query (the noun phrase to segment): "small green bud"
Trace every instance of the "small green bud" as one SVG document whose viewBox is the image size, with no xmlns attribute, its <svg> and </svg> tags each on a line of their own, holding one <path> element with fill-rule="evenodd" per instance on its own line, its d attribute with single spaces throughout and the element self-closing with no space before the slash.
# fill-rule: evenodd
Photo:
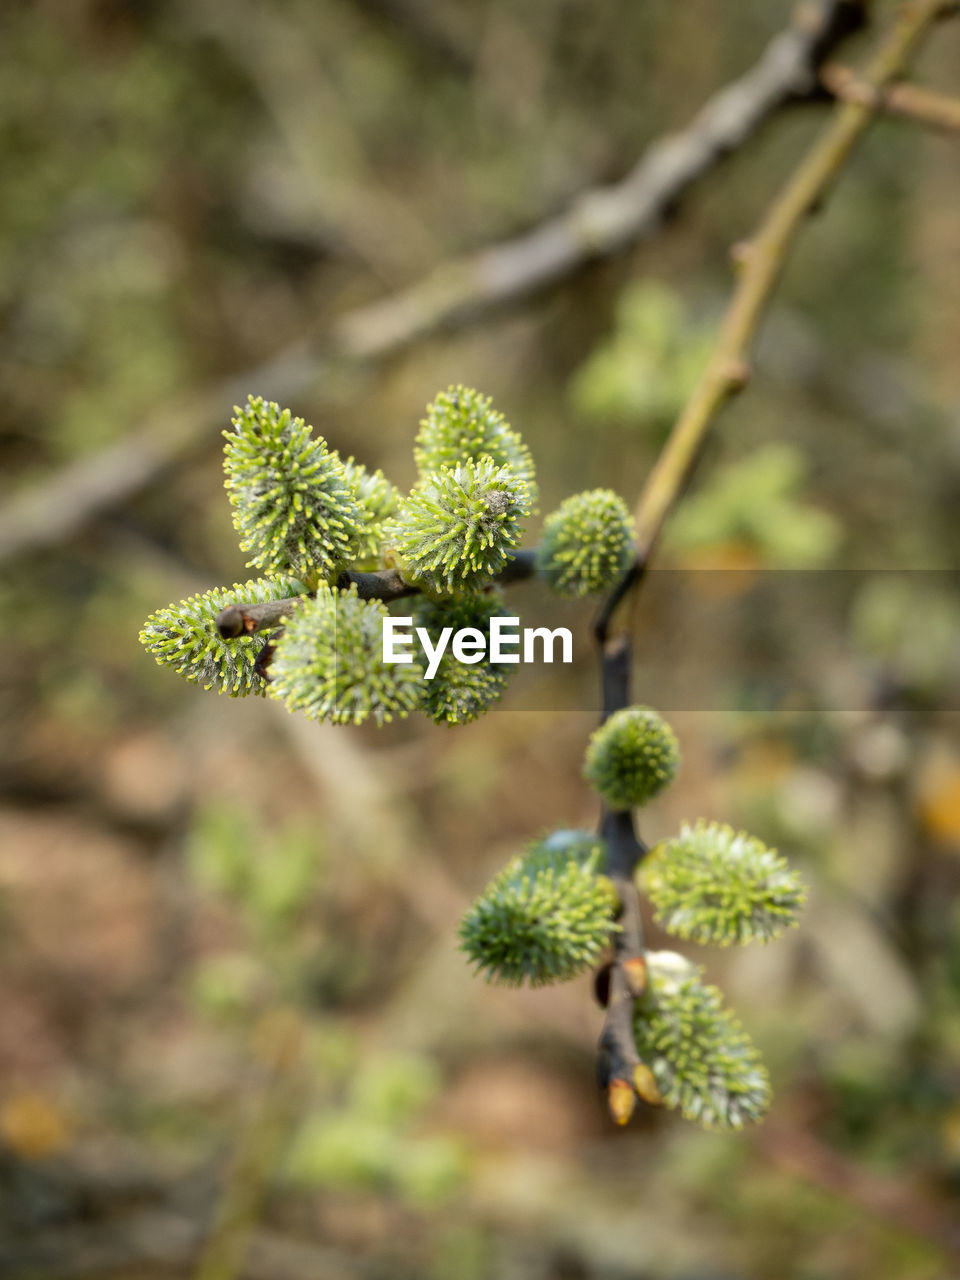
<svg viewBox="0 0 960 1280">
<path fill-rule="evenodd" d="M 232 432 L 225 432 L 225 485 L 233 511 L 233 523 L 241 539 L 241 549 L 253 556 L 249 563 L 265 570 L 328 577 L 348 560 L 364 535 L 365 514 L 347 477 L 342 461 L 303 421 L 272 402 L 250 396 L 246 406 L 235 410 Z"/>
<path fill-rule="evenodd" d="M 390 523 L 387 540 L 402 560 L 405 574 L 441 595 L 481 586 L 502 569 L 511 550 L 518 546 L 522 531 L 521 522 L 531 510 L 527 485 L 506 466 L 498 466 L 488 457 L 443 469 L 429 477 L 406 498 L 396 519 Z"/>
<path fill-rule="evenodd" d="M 536 502 L 537 492 L 533 459 L 521 437 L 493 407 L 491 399 L 463 386 L 455 386 L 439 394 L 427 408 L 425 417 L 421 422 L 415 448 L 415 459 L 421 475 L 425 477 L 445 467 L 453 468 L 459 463 L 487 456 L 498 466 L 508 465 L 517 477 L 526 483 L 532 505 Z"/>
<path fill-rule="evenodd" d="M 193 596 L 152 613 L 145 622 L 138 638 L 161 666 L 170 666 L 187 680 L 234 697 L 265 693 L 265 681 L 255 672 L 255 662 L 269 637 L 262 633 L 226 640 L 221 637 L 214 623 L 217 614 L 229 604 L 250 605 L 293 596 L 303 591 L 302 584 L 291 579 L 259 579 L 229 587 L 217 588 Z"/>
<path fill-rule="evenodd" d="M 634 553 L 634 532 L 632 520 L 622 499 L 611 490 L 597 489 L 570 496 L 545 521 L 537 559 L 538 570 L 551 589 L 562 596 L 579 597 L 611 587 L 629 567 Z"/>
<path fill-rule="evenodd" d="M 382 623 L 388 612 L 380 601 L 359 599 L 354 585 L 346 593 L 321 587 L 315 599 L 306 603 L 290 620 L 278 644 L 271 666 L 270 692 L 292 711 L 302 711 L 311 719 L 325 719 L 337 724 L 358 723 L 370 718 L 379 725 L 407 715 L 419 704 L 422 670 L 418 664 L 385 664 L 382 659 Z"/>
<path fill-rule="evenodd" d="M 492 664 L 484 654 L 479 663 L 463 664 L 447 649 L 432 680 L 424 680 L 421 708 L 436 723 L 460 724 L 475 720 L 502 696 L 514 667 L 510 664 Z M 489 647 L 490 619 L 495 616 L 505 616 L 506 612 L 497 598 L 486 595 L 469 595 L 433 600 L 423 596 L 413 607 L 414 624 L 428 629 L 432 641 L 436 643 L 442 630 L 449 627 L 455 634 L 465 627 L 479 631 Z"/>
<path fill-rule="evenodd" d="M 493 981 L 518 987 L 526 980 L 533 986 L 570 979 L 591 966 L 618 927 L 612 919 L 618 901 L 611 882 L 598 872 L 604 856 L 604 844 L 585 831 L 573 839 L 565 838 L 552 847 L 550 840 L 535 842 L 524 855 L 511 861 L 473 904 L 459 926 L 460 944 L 478 971 Z"/>
<path fill-rule="evenodd" d="M 381 470 L 370 473 L 362 464 L 356 463 L 351 456 L 343 464 L 346 479 L 361 510 L 361 523 L 357 541 L 351 551 L 351 562 L 375 562 L 379 560 L 384 534 L 384 522 L 396 513 L 400 499 L 400 493 L 386 478 Z"/>
<path fill-rule="evenodd" d="M 685 824 L 679 837 L 661 843 L 640 867 L 638 873 L 655 908 L 658 923 L 676 936 L 703 944 L 727 945 L 772 940 L 796 922 L 806 897 L 801 878 L 791 870 L 785 859 L 756 839 L 723 825 L 700 822 L 694 828 Z"/>
<path fill-rule="evenodd" d="M 720 991 L 702 981 L 702 970 L 672 952 L 649 952 L 647 956 L 650 982 L 646 993 L 634 1008 L 634 1037 L 639 1058 L 651 1068 L 664 1106 L 680 1109 L 684 1117 L 710 1129 L 738 1129 L 763 1117 L 770 1103 L 769 1078 L 757 1050 L 732 1013 L 723 1007 Z"/>
<path fill-rule="evenodd" d="M 669 725 L 651 707 L 631 706 L 614 713 L 590 737 L 585 758 L 584 776 L 611 809 L 622 810 L 646 804 L 673 781 L 679 760 L 678 743 Z"/>
</svg>

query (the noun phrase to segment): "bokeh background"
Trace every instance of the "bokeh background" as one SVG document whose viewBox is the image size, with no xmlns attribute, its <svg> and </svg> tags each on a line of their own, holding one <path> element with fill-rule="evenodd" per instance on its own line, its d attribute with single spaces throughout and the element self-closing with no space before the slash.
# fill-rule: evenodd
<svg viewBox="0 0 960 1280">
<path fill-rule="evenodd" d="M 826 115 L 822 103 L 784 112 L 687 194 L 656 236 L 538 295 L 370 363 L 330 358 L 326 338 L 345 317 L 454 256 L 531 228 L 586 189 L 621 178 L 652 139 L 679 128 L 790 19 L 790 4 L 597 0 L 182 0 L 10 0 L 0 16 L 0 502 L 41 486 L 29 536 L 3 546 L 0 850 L 0 1272 L 7 1277 L 404 1278 L 475 1280 L 751 1280 L 755 1277 L 935 1279 L 960 1268 L 960 744 L 957 740 L 960 636 L 960 141 L 881 121 L 804 237 L 771 310 L 751 388 L 726 414 L 668 531 L 640 623 L 636 697 L 654 702 L 685 662 L 699 683 L 669 685 L 685 762 L 677 784 L 643 818 L 648 841 L 699 815 L 745 826 L 791 856 L 812 886 L 802 926 L 769 949 L 698 955 L 768 1056 L 777 1100 L 765 1126 L 735 1137 L 701 1134 L 673 1115 L 643 1111 L 624 1132 L 611 1125 L 592 1076 L 599 1017 L 587 979 L 538 993 L 494 990 L 472 977 L 454 941 L 461 910 L 503 862 L 542 830 L 596 821 L 579 763 L 596 712 L 590 668 L 518 686 L 484 722 L 451 731 L 420 722 L 367 733 L 299 722 L 268 702 L 207 695 L 155 666 L 136 641 L 144 616 L 170 600 L 246 577 L 221 486 L 219 433 L 247 391 L 288 401 L 339 449 L 409 485 L 412 437 L 427 400 L 452 381 L 480 387 L 527 437 L 538 464 L 544 512 L 581 487 L 614 485 L 631 505 L 714 333 L 730 284 L 728 247 L 748 234 Z M 960 27 L 944 25 L 918 62 L 918 79 L 946 90 L 960 82 Z M 119 475 L 118 499 L 61 534 L 56 521 L 85 478 Z M 539 590 L 525 584 L 517 607 L 536 618 Z"/>
</svg>

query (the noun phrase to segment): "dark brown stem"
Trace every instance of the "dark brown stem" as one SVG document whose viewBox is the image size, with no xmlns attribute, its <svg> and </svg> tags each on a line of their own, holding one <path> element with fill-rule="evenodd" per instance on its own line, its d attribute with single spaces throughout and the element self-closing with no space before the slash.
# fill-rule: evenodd
<svg viewBox="0 0 960 1280">
<path fill-rule="evenodd" d="M 527 549 L 518 549 L 511 557 L 497 576 L 497 583 L 507 585 L 515 582 L 527 580 L 535 576 L 537 552 L 536 547 Z"/>
<path fill-rule="evenodd" d="M 387 601 L 419 594 L 421 589 L 416 585 L 406 582 L 399 571 L 394 569 L 384 569 L 368 572 L 346 571 L 339 576 L 336 586 L 343 591 L 352 584 L 356 586 L 361 599 L 376 599 Z M 531 578 L 535 574 L 537 553 L 535 549 L 518 549 L 508 560 L 503 569 L 496 575 L 495 582 L 499 585 L 506 585 Z"/>
<path fill-rule="evenodd" d="M 336 585 L 341 590 L 346 590 L 352 585 L 356 586 L 359 598 L 363 600 L 377 599 L 387 602 L 420 593 L 420 589 L 416 586 L 406 582 L 397 569 L 382 569 L 368 572 L 345 571 L 339 575 Z"/>
<path fill-rule="evenodd" d="M 606 846 L 605 872 L 616 889 L 620 905 L 618 920 L 619 930 L 614 936 L 606 1012 L 598 1049 L 598 1079 L 607 1092 L 611 1110 L 618 1123 L 627 1123 L 635 1105 L 634 1080 L 640 1061 L 636 1051 L 632 1025 L 635 999 L 644 991 L 646 976 L 643 930 L 639 896 L 634 879 L 635 869 L 647 850 L 635 831 L 632 811 L 603 808 L 600 831 Z M 632 663 L 629 638 L 624 635 L 608 640 L 598 625 L 601 656 L 603 720 L 630 704 Z M 614 594 L 630 589 L 619 585 Z"/>
<path fill-rule="evenodd" d="M 281 632 L 269 642 L 264 645 L 257 657 L 254 664 L 254 674 L 269 683 L 271 679 L 269 669 L 276 651 L 276 641 L 280 636 Z"/>
<path fill-rule="evenodd" d="M 304 596 L 296 596 L 249 605 L 245 604 L 234 604 L 226 607 L 218 613 L 215 619 L 215 626 L 222 639 L 234 639 L 246 634 L 252 634 L 275 627 L 308 597 Z"/>
<path fill-rule="evenodd" d="M 306 595 L 275 600 L 254 604 L 231 604 L 219 612 L 215 619 L 215 627 L 223 639 L 233 639 L 275 627 L 312 593 Z M 369 572 L 345 571 L 338 576 L 336 587 L 344 591 L 352 585 L 356 586 L 359 599 L 389 601 L 420 594 L 420 587 L 405 581 L 397 569 L 381 569 Z M 506 585 L 531 578 L 535 574 L 537 550 L 533 548 L 517 550 L 494 580 L 497 584 Z"/>
</svg>

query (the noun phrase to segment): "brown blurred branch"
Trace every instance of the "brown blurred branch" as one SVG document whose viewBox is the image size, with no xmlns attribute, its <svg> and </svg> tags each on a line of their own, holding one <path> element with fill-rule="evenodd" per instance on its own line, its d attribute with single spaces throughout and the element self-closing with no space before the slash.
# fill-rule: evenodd
<svg viewBox="0 0 960 1280">
<path fill-rule="evenodd" d="M 202 435 L 208 425 L 223 418 L 225 407 L 242 402 L 251 386 L 267 397 L 283 401 L 300 394 L 317 373 L 317 359 L 305 340 L 263 363 L 205 389 L 176 400 L 149 415 L 143 425 L 92 456 L 77 459 L 41 483 L 7 497 L 0 515 L 0 563 L 36 549 L 54 546 L 77 532 L 98 514 L 111 509 L 152 484 L 175 463 L 188 458 L 211 442 Z"/>
<path fill-rule="evenodd" d="M 497 307 L 516 303 L 572 274 L 587 262 L 622 251 L 655 231 L 686 189 L 752 136 L 763 122 L 788 103 L 813 97 L 819 92 L 818 68 L 844 37 L 864 24 L 865 0 L 825 0 L 817 8 L 803 7 L 792 26 L 772 40 L 753 68 L 711 98 L 685 130 L 651 145 L 620 184 L 582 194 L 566 212 L 525 234 L 464 259 L 437 267 L 421 282 L 343 316 L 326 335 L 292 345 L 273 358 L 158 411 L 141 426 L 95 456 L 74 462 L 48 479 L 9 498 L 0 517 L 0 563 L 30 551 L 55 545 L 155 481 L 167 468 L 209 442 L 203 433 L 250 390 L 281 401 L 300 395 L 337 362 L 364 363 L 388 356 L 439 330 L 478 319 Z"/>
<path fill-rule="evenodd" d="M 871 88 L 871 101 L 838 104 L 830 122 L 775 199 L 756 236 L 736 253 L 741 277 L 729 305 L 712 356 L 651 471 L 636 508 L 637 541 L 635 562 L 610 594 L 595 623 L 604 691 L 603 718 L 630 703 L 630 651 L 627 637 L 608 638 L 613 615 L 630 593 L 636 602 L 638 588 L 664 522 L 689 481 L 709 431 L 723 405 L 746 384 L 750 373 L 748 361 L 754 338 L 797 235 L 807 216 L 817 209 L 875 114 L 875 99 L 899 73 L 922 38 L 939 18 L 955 7 L 940 0 L 912 0 L 903 7 L 863 73 L 862 82 Z M 635 976 L 629 967 L 631 943 L 619 935 L 610 976 L 610 999 L 599 1047 L 600 1074 L 614 1119 L 625 1124 L 634 1108 L 633 1083 L 642 1094 L 642 1081 L 635 1078 L 637 1060 L 632 1037 L 633 995 L 642 993 L 642 969 Z M 605 812 L 601 827 L 609 842 L 608 866 L 616 875 L 623 903 L 632 901 L 634 872 L 646 849 L 634 836 L 631 815 Z"/>
<path fill-rule="evenodd" d="M 832 96 L 844 102 L 860 104 L 880 113 L 900 117 L 921 125 L 948 132 L 960 132 L 960 99 L 905 82 L 890 85 L 880 91 L 862 80 L 852 69 L 836 64 L 828 64 L 822 71 L 821 80 Z"/>
<path fill-rule="evenodd" d="M 818 91 L 818 69 L 823 59 L 843 37 L 863 25 L 865 5 L 859 0 L 837 0 L 800 10 L 793 25 L 770 42 L 756 66 L 712 97 L 685 130 L 653 143 L 620 183 L 581 194 L 567 210 L 522 236 L 455 262 L 441 265 L 416 285 L 346 316 L 338 327 L 345 350 L 358 357 L 380 357 L 438 330 L 469 320 L 498 306 L 513 303 L 565 278 L 589 261 L 619 252 L 656 230 L 686 188 L 747 141 L 763 121 L 787 103 L 815 96 Z"/>
</svg>

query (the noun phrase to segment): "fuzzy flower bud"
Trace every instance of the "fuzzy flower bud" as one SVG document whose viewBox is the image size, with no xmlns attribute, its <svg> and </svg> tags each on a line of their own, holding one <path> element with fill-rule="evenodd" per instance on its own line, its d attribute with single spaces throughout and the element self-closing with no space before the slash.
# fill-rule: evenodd
<svg viewBox="0 0 960 1280">
<path fill-rule="evenodd" d="M 269 638 L 263 633 L 226 640 L 221 637 L 215 625 L 216 616 L 228 605 L 251 605 L 293 596 L 303 590 L 302 583 L 289 579 L 258 579 L 230 587 L 216 588 L 193 596 L 150 614 L 138 638 L 160 665 L 171 667 L 187 680 L 234 697 L 265 693 L 265 682 L 255 669 L 256 659 Z"/>
<path fill-rule="evenodd" d="M 427 476 L 445 467 L 453 468 L 459 463 L 487 456 L 498 466 L 508 465 L 516 476 L 526 483 L 532 504 L 536 502 L 537 492 L 533 459 L 521 437 L 493 407 L 490 398 L 463 386 L 451 386 L 428 406 L 416 440 L 415 457 L 421 476 Z"/>
<path fill-rule="evenodd" d="M 470 722 L 485 712 L 502 696 L 514 667 L 509 664 L 492 664 L 485 655 L 476 663 L 462 663 L 447 649 L 432 680 L 424 682 L 421 705 L 424 712 L 437 723 L 457 724 Z M 414 624 L 426 628 L 435 644 L 444 628 L 451 628 L 455 634 L 466 627 L 477 631 L 489 647 L 490 619 L 506 613 L 498 599 L 487 595 L 469 595 L 435 600 L 421 598 L 413 608 Z"/>
<path fill-rule="evenodd" d="M 577 597 L 600 591 L 612 586 L 630 565 L 633 554 L 633 522 L 622 499 L 610 490 L 598 489 L 574 495 L 567 499 L 545 521 L 537 560 L 538 570 L 549 586 L 560 596 Z"/>
<path fill-rule="evenodd" d="M 351 562 L 375 562 L 379 559 L 384 533 L 384 522 L 396 513 L 401 495 L 380 470 L 370 472 L 350 456 L 343 464 L 346 479 L 361 510 L 361 522 L 357 540 L 351 550 Z"/>
<path fill-rule="evenodd" d="M 251 554 L 250 564 L 272 572 L 292 571 L 298 574 L 328 576 L 349 559 L 363 537 L 365 517 L 341 461 L 302 419 L 259 397 L 250 397 L 245 408 L 236 408 L 232 431 L 225 432 L 225 485 L 233 511 L 233 523 L 240 536 L 241 549 Z"/>
<path fill-rule="evenodd" d="M 494 879 L 465 915 L 459 930 L 461 945 L 474 965 L 491 980 L 516 987 L 527 981 L 533 986 L 568 980 L 592 965 L 617 928 L 612 917 L 616 907 L 616 894 L 609 880 L 599 873 L 604 851 L 602 843 L 586 832 L 564 833 L 560 841 L 539 841 L 512 862 Z"/>
<path fill-rule="evenodd" d="M 661 843 L 641 866 L 638 873 L 655 909 L 658 923 L 676 936 L 703 944 L 729 945 L 772 940 L 796 922 L 806 897 L 802 881 L 781 856 L 756 839 L 723 825 L 700 822 L 695 826 L 684 826 L 679 837 Z"/>
<path fill-rule="evenodd" d="M 674 779 L 679 759 L 678 743 L 669 725 L 650 707 L 632 706 L 614 713 L 590 737 L 585 758 L 584 776 L 611 809 L 622 810 L 646 804 Z"/>
<path fill-rule="evenodd" d="M 271 667 L 270 692 L 293 711 L 303 711 L 308 718 L 327 720 L 337 724 L 358 723 L 370 718 L 379 725 L 405 716 L 419 704 L 422 670 L 418 664 L 385 664 L 382 659 L 382 623 L 388 611 L 380 601 L 358 599 L 355 586 L 344 592 L 323 588 L 292 617 L 278 643 Z"/>
<path fill-rule="evenodd" d="M 482 586 L 504 566 L 511 550 L 519 545 L 522 529 L 521 523 L 531 510 L 527 485 L 506 466 L 498 466 L 488 457 L 443 469 L 429 477 L 409 495 L 389 529 L 389 544 L 401 559 L 405 574 L 441 595 Z"/>
<path fill-rule="evenodd" d="M 724 1007 L 718 989 L 703 982 L 701 969 L 671 952 L 652 952 L 647 955 L 650 977 L 649 989 L 634 1009 L 634 1037 L 639 1058 L 650 1067 L 663 1106 L 680 1109 L 684 1117 L 710 1129 L 738 1129 L 763 1117 L 770 1103 L 769 1078 L 758 1052 L 734 1015 Z"/>
</svg>

